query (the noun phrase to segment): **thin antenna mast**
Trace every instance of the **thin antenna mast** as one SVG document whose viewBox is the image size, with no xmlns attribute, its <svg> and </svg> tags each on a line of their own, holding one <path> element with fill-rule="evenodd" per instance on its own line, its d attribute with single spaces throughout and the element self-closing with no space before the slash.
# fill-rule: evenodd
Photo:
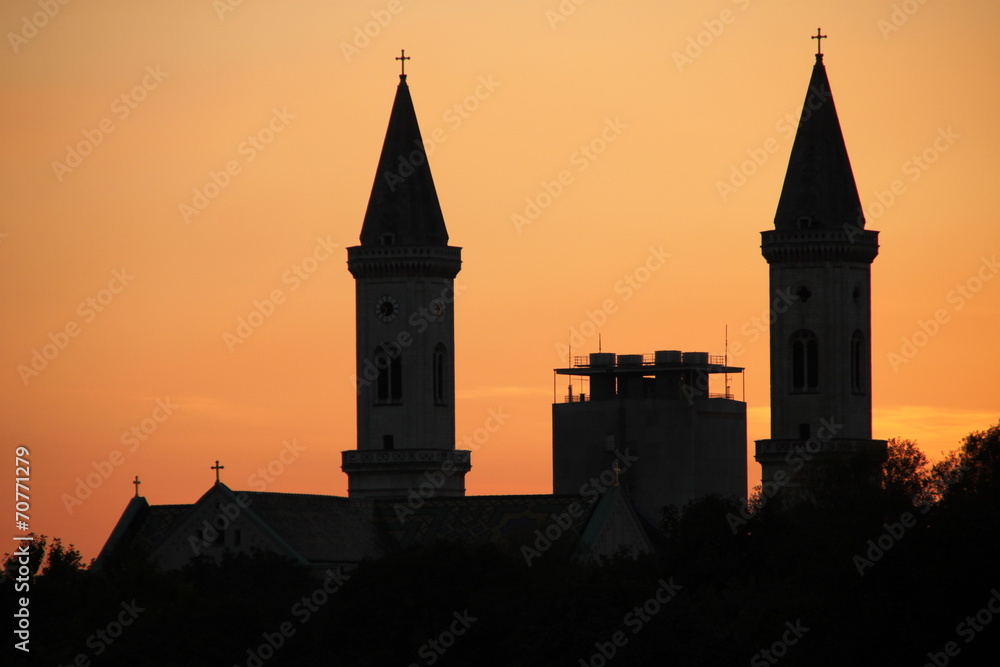
<svg viewBox="0 0 1000 667">
<path fill-rule="evenodd" d="M 725 325 L 724 363 L 726 368 L 725 377 L 725 389 L 726 399 L 730 398 L 730 382 L 728 370 L 728 324 Z"/>
<path fill-rule="evenodd" d="M 568 402 L 573 403 L 572 386 L 572 376 L 568 374 Z M 568 356 L 567 367 L 571 369 L 573 365 L 572 364 L 572 349 L 571 344 L 568 348 Z"/>
</svg>

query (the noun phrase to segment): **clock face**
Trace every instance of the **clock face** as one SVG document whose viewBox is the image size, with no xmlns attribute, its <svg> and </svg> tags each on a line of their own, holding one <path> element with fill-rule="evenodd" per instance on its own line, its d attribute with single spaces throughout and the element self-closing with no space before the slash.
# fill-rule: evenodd
<svg viewBox="0 0 1000 667">
<path fill-rule="evenodd" d="M 375 303 L 375 312 L 377 317 L 384 322 L 389 322 L 395 319 L 399 311 L 399 306 L 398 302 L 394 297 L 388 296 L 381 296 Z"/>
</svg>

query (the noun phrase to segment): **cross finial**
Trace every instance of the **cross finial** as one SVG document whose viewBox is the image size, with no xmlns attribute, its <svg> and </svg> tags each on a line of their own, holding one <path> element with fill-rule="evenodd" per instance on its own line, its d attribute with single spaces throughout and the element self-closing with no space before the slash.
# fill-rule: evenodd
<svg viewBox="0 0 1000 667">
<path fill-rule="evenodd" d="M 135 486 L 135 497 L 139 497 L 139 484 L 141 484 L 138 475 L 136 475 L 133 482 L 132 482 Z"/>
<path fill-rule="evenodd" d="M 405 79 L 405 61 L 406 61 L 412 58 L 405 56 L 405 49 L 401 49 L 401 56 L 394 58 L 397 60 L 401 61 L 401 77 Z"/>
<path fill-rule="evenodd" d="M 822 34 L 820 28 L 817 28 L 817 34 L 811 37 L 811 39 L 817 39 L 817 56 L 820 57 L 822 56 L 821 47 L 821 41 L 823 38 L 827 38 L 827 36 Z"/>
<path fill-rule="evenodd" d="M 615 475 L 615 479 L 614 484 L 615 487 L 619 486 L 619 474 L 621 473 L 622 469 L 618 461 L 619 460 L 615 460 L 612 466 L 612 469 Z"/>
<path fill-rule="evenodd" d="M 210 468 L 215 470 L 216 476 L 216 484 L 220 484 L 220 470 L 225 468 L 221 464 L 220 466 L 219 460 L 216 460 L 215 465 Z"/>
</svg>

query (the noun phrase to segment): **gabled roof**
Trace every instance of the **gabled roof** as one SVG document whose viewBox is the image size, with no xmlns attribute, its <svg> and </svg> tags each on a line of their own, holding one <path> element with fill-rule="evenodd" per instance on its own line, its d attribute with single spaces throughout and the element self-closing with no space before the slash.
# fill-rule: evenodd
<svg viewBox="0 0 1000 667">
<path fill-rule="evenodd" d="M 646 531 L 645 521 L 639 517 L 626 492 L 619 486 L 613 486 L 600 498 L 581 538 L 577 554 L 579 558 L 585 559 L 616 554 L 621 545 L 629 545 L 630 551 L 634 548 L 636 552 L 649 552 L 653 550 L 652 543 Z"/>
<path fill-rule="evenodd" d="M 774 221 L 776 230 L 791 230 L 805 228 L 842 229 L 845 224 L 864 226 L 863 212 L 821 53 L 817 54 L 806 97 L 792 149 Z"/>
<path fill-rule="evenodd" d="M 375 509 L 372 503 L 351 500 L 336 496 L 263 492 L 242 492 L 250 501 L 250 510 L 277 533 L 305 559 L 311 562 L 358 561 L 365 557 L 381 554 L 386 549 L 373 520 Z"/>
<path fill-rule="evenodd" d="M 615 486 L 599 499 L 570 495 L 467 496 L 460 498 L 432 498 L 410 504 L 405 500 L 359 501 L 337 496 L 263 492 L 236 492 L 218 482 L 193 504 L 150 506 L 143 497 L 133 498 L 98 558 L 98 563 L 120 545 L 139 545 L 157 562 L 173 568 L 191 556 L 189 540 L 200 534 L 198 528 L 206 516 L 219 515 L 219 508 L 239 502 L 241 520 L 249 521 L 268 538 L 265 542 L 296 562 L 313 565 L 358 562 L 367 557 L 379 557 L 391 549 L 430 545 L 442 541 L 537 549 L 541 534 L 562 553 L 587 559 L 615 553 L 624 539 L 635 552 L 651 550 L 645 524 L 636 516 L 624 492 Z"/>
<path fill-rule="evenodd" d="M 533 540 L 536 530 L 543 530 L 554 521 L 553 516 L 567 517 L 568 524 L 559 529 L 562 544 L 575 545 L 594 508 L 579 496 L 571 495 L 500 495 L 495 496 L 467 496 L 460 498 L 434 498 L 425 500 L 415 509 L 404 501 L 396 503 L 382 502 L 378 503 L 378 520 L 382 529 L 402 548 L 419 545 L 428 546 L 438 541 L 459 541 L 472 544 L 489 543 L 518 547 Z M 570 511 L 575 502 L 580 508 Z"/>
<path fill-rule="evenodd" d="M 131 499 L 108 539 L 95 560 L 91 570 L 98 571 L 109 556 L 119 545 L 127 543 L 149 552 L 161 542 L 173 524 L 190 510 L 191 505 L 166 505 L 150 506 L 144 497 L 136 496 Z"/>
<path fill-rule="evenodd" d="M 153 558 L 173 560 L 179 558 L 183 561 L 197 552 L 191 548 L 192 540 L 198 545 L 202 530 L 198 519 L 211 526 L 217 517 L 223 516 L 230 522 L 240 517 L 251 523 L 267 537 L 270 543 L 287 557 L 302 564 L 308 564 L 308 560 L 276 530 L 274 525 L 260 517 L 253 506 L 252 502 L 244 502 L 245 492 L 234 492 L 221 482 L 217 482 L 193 504 L 184 506 L 182 514 L 178 516 L 165 528 L 157 542 L 153 544 L 150 552 Z M 145 531 L 144 522 L 137 530 Z"/>
<path fill-rule="evenodd" d="M 448 236 L 405 75 L 401 75 L 360 236 L 361 245 L 381 245 L 385 234 L 394 235 L 392 243 L 398 245 L 447 245 Z"/>
</svg>

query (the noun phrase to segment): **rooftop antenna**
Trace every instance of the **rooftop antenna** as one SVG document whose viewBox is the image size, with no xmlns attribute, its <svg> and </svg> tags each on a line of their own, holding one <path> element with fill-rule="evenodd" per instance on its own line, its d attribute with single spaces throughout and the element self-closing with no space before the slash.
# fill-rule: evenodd
<svg viewBox="0 0 1000 667">
<path fill-rule="evenodd" d="M 571 403 L 573 402 L 572 386 L 572 376 L 567 374 L 568 384 L 568 402 Z M 571 369 L 573 367 L 572 360 L 572 349 L 571 344 L 568 348 L 568 356 L 567 367 Z"/>
<path fill-rule="evenodd" d="M 725 389 L 726 399 L 730 398 L 730 382 L 728 370 L 728 323 L 725 326 L 725 336 L 724 359 L 724 364 L 726 368 L 725 377 Z"/>
</svg>

